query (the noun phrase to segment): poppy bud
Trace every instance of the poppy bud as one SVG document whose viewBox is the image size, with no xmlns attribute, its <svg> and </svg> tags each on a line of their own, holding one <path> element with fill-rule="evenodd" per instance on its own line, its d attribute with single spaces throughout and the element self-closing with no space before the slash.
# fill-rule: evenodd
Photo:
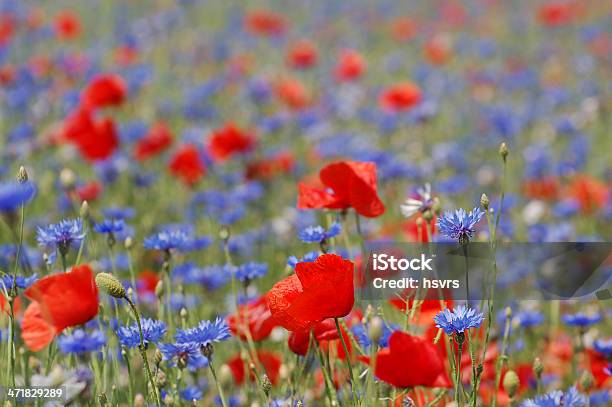
<svg viewBox="0 0 612 407">
<path fill-rule="evenodd" d="M 539 378 L 541 377 L 544 369 L 544 366 L 541 359 L 538 357 L 536 357 L 533 363 L 533 370 L 536 377 Z"/>
<path fill-rule="evenodd" d="M 231 369 L 227 364 L 224 364 L 220 367 L 219 372 L 219 381 L 222 386 L 225 385 L 229 385 L 233 379 L 231 378 L 233 377 Z"/>
<path fill-rule="evenodd" d="M 507 156 L 508 156 L 509 152 L 507 144 L 504 142 L 503 141 L 500 145 L 499 149 L 499 153 L 503 160 L 505 161 Z"/>
<path fill-rule="evenodd" d="M 231 235 L 229 226 L 225 225 L 222 225 L 219 230 L 219 238 L 225 242 L 227 243 Z"/>
<path fill-rule="evenodd" d="M 87 201 L 85 200 L 84 200 L 81 205 L 80 212 L 80 216 L 82 219 L 86 219 L 88 217 L 89 213 L 89 205 Z"/>
<path fill-rule="evenodd" d="M 132 248 L 133 244 L 133 240 L 131 236 L 127 236 L 124 242 L 124 246 L 126 250 L 130 250 Z"/>
<path fill-rule="evenodd" d="M 108 273 L 98 273 L 95 278 L 95 282 L 98 288 L 105 290 L 108 294 L 116 298 L 126 298 L 126 291 L 122 284 L 112 275 Z"/>
<path fill-rule="evenodd" d="M 156 285 L 155 290 L 155 294 L 158 299 L 160 299 L 163 297 L 164 293 L 164 288 L 163 281 L 161 280 L 159 280 Z"/>
<path fill-rule="evenodd" d="M 134 397 L 134 406 L 137 407 L 145 407 L 146 405 L 145 399 L 143 395 L 139 393 Z"/>
<path fill-rule="evenodd" d="M 515 396 L 520 384 L 519 376 L 512 370 L 508 370 L 504 376 L 503 385 L 504 389 L 511 399 Z"/>
<path fill-rule="evenodd" d="M 71 169 L 65 168 L 61 170 L 60 175 L 60 183 L 64 189 L 69 190 L 73 189 L 75 185 L 76 181 L 76 175 Z"/>
<path fill-rule="evenodd" d="M 29 178 L 26 170 L 25 167 L 21 166 L 20 167 L 18 171 L 17 178 L 17 179 L 20 184 L 22 184 L 28 181 Z"/>
<path fill-rule="evenodd" d="M 158 388 L 164 387 L 167 383 L 167 378 L 164 372 L 160 370 L 159 370 L 156 377 L 156 384 Z"/>
<path fill-rule="evenodd" d="M 487 195 L 483 193 L 481 196 L 480 203 L 482 207 L 486 210 L 489 208 L 489 203 L 490 203 L 489 199 Z"/>
<path fill-rule="evenodd" d="M 156 365 L 159 365 L 163 359 L 163 355 L 159 349 L 156 349 L 154 355 L 154 360 Z"/>
<path fill-rule="evenodd" d="M 262 389 L 266 396 L 268 396 L 272 387 L 272 384 L 267 374 L 263 374 L 261 378 L 261 383 Z"/>
<path fill-rule="evenodd" d="M 512 309 L 510 307 L 506 307 L 505 310 L 505 316 L 508 320 L 512 315 Z"/>
<path fill-rule="evenodd" d="M 584 370 L 580 378 L 580 382 L 579 382 L 584 391 L 587 392 L 591 389 L 594 383 L 594 378 L 590 371 Z"/>
<path fill-rule="evenodd" d="M 371 319 L 369 328 L 368 332 L 370 340 L 376 345 L 379 341 L 382 335 L 383 331 L 383 321 L 381 317 L 376 316 Z"/>
</svg>

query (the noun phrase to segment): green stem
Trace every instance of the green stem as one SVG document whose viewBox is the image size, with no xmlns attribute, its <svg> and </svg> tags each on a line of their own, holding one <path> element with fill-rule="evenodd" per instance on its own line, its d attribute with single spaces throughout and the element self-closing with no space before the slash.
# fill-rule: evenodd
<svg viewBox="0 0 612 407">
<path fill-rule="evenodd" d="M 222 387 L 219 382 L 217 378 L 216 372 L 213 365 L 212 358 L 213 357 L 209 357 L 208 359 L 209 363 L 209 367 L 218 391 L 220 399 L 221 399 L 221 403 L 223 407 L 227 407 Z"/>
<path fill-rule="evenodd" d="M 350 354 L 340 327 L 338 320 L 338 318 L 334 318 L 335 325 L 339 335 L 345 355 L 345 359 L 351 381 L 351 390 L 353 397 L 353 401 L 354 405 L 359 405 L 359 400 L 356 389 L 357 385 L 357 381 L 354 375 L 350 358 Z"/>
</svg>

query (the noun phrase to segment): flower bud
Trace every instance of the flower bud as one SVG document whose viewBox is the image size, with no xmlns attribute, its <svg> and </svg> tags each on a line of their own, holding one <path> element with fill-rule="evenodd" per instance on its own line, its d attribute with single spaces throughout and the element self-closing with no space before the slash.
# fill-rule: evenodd
<svg viewBox="0 0 612 407">
<path fill-rule="evenodd" d="M 536 377 L 536 378 L 540 378 L 542 375 L 544 368 L 544 366 L 541 359 L 538 357 L 536 357 L 533 363 L 533 370 Z"/>
<path fill-rule="evenodd" d="M 156 349 L 154 355 L 154 361 L 156 365 L 159 365 L 163 359 L 163 355 L 159 349 Z"/>
<path fill-rule="evenodd" d="M 117 279 L 111 274 L 102 272 L 97 274 L 95 278 L 95 282 L 98 288 L 102 289 L 112 296 L 116 298 L 126 298 L 126 291 L 125 289 L 118 279 Z"/>
<path fill-rule="evenodd" d="M 124 247 L 126 250 L 130 250 L 132 248 L 133 244 L 133 240 L 131 236 L 128 236 L 124 241 Z"/>
<path fill-rule="evenodd" d="M 155 290 L 155 294 L 158 299 L 160 299 L 163 297 L 164 293 L 164 285 L 162 280 L 159 280 L 156 285 Z"/>
<path fill-rule="evenodd" d="M 183 319 L 187 318 L 188 314 L 188 312 L 186 308 L 184 307 L 182 307 L 180 311 L 180 317 Z"/>
<path fill-rule="evenodd" d="M 63 188 L 67 190 L 69 190 L 73 189 L 76 183 L 76 175 L 71 169 L 65 168 L 61 170 L 59 178 L 60 178 L 60 183 Z"/>
<path fill-rule="evenodd" d="M 511 307 L 506 307 L 505 310 L 505 315 L 506 319 L 507 319 L 511 318 L 512 314 L 512 310 Z"/>
<path fill-rule="evenodd" d="M 101 393 L 99 394 L 98 395 L 98 399 L 101 406 L 106 406 L 108 401 L 105 393 Z"/>
<path fill-rule="evenodd" d="M 268 396 L 271 390 L 272 386 L 272 384 L 267 374 L 263 374 L 261 378 L 261 383 L 262 389 L 266 396 Z"/>
<path fill-rule="evenodd" d="M 584 391 L 587 392 L 591 389 L 594 383 L 594 378 L 592 374 L 588 370 L 584 370 L 582 374 L 579 382 Z"/>
<path fill-rule="evenodd" d="M 145 399 L 143 395 L 139 393 L 134 397 L 134 406 L 137 407 L 145 407 L 146 405 Z"/>
<path fill-rule="evenodd" d="M 158 388 L 164 387 L 167 383 L 167 378 L 165 373 L 161 370 L 160 369 L 157 373 L 155 382 Z"/>
<path fill-rule="evenodd" d="M 80 216 L 82 219 L 86 219 L 88 217 L 89 213 L 89 205 L 87 201 L 85 200 L 84 200 L 81 205 L 80 212 Z"/>
<path fill-rule="evenodd" d="M 515 371 L 509 369 L 504 376 L 503 381 L 503 387 L 506 392 L 511 399 L 515 396 L 520 384 L 519 378 Z"/>
<path fill-rule="evenodd" d="M 375 344 L 377 344 L 382 336 L 383 330 L 383 321 L 381 317 L 376 316 L 371 319 L 368 331 L 369 339 Z"/>
<path fill-rule="evenodd" d="M 499 149 L 499 153 L 503 160 L 505 161 L 507 157 L 509 152 L 507 144 L 504 142 L 503 141 L 500 145 Z"/>
<path fill-rule="evenodd" d="M 480 201 L 481 206 L 486 210 L 489 208 L 490 201 L 488 197 L 484 192 L 481 196 Z"/>
<path fill-rule="evenodd" d="M 17 179 L 20 184 L 22 184 L 28 181 L 29 177 L 28 178 L 28 174 L 24 166 L 20 166 L 19 170 L 17 174 Z"/>
<path fill-rule="evenodd" d="M 229 240 L 230 236 L 231 235 L 229 226 L 225 225 L 222 225 L 219 230 L 219 238 L 225 242 L 226 242 Z"/>
</svg>

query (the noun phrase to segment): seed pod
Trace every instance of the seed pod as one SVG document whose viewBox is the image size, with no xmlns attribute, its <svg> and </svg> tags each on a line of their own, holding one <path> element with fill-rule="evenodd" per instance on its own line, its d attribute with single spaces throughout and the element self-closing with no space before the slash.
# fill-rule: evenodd
<svg viewBox="0 0 612 407">
<path fill-rule="evenodd" d="M 17 175 L 17 179 L 20 184 L 22 184 L 28 181 L 29 177 L 25 167 L 21 166 L 20 167 Z"/>
<path fill-rule="evenodd" d="M 261 383 L 262 389 L 264 392 L 266 396 L 268 396 L 271 390 L 272 386 L 272 384 L 267 374 L 263 374 L 261 378 Z"/>
<path fill-rule="evenodd" d="M 116 298 L 126 298 L 126 291 L 122 284 L 111 274 L 107 273 L 98 273 L 95 278 L 96 285 L 101 289 L 105 290 L 108 294 Z"/>
<path fill-rule="evenodd" d="M 503 385 L 504 389 L 511 399 L 515 396 L 520 384 L 519 376 L 512 370 L 508 370 L 504 376 Z"/>
<path fill-rule="evenodd" d="M 505 161 L 507 156 L 508 156 L 509 152 L 507 144 L 504 142 L 503 141 L 500 145 L 499 149 L 499 153 L 503 160 Z"/>
<path fill-rule="evenodd" d="M 544 366 L 541 359 L 538 357 L 536 357 L 533 363 L 533 369 L 534 373 L 537 378 L 541 378 L 544 368 Z"/>
</svg>

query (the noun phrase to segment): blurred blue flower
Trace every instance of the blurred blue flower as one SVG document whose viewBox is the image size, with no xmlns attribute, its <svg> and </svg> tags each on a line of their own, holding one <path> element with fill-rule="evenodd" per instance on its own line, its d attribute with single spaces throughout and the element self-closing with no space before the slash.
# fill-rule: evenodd
<svg viewBox="0 0 612 407">
<path fill-rule="evenodd" d="M 125 225 L 124 219 L 105 219 L 100 223 L 94 224 L 93 229 L 95 232 L 105 234 L 114 234 L 118 233 L 122 231 Z"/>
<path fill-rule="evenodd" d="M 37 241 L 39 245 L 52 250 L 58 249 L 63 254 L 67 253 L 70 246 L 74 244 L 80 244 L 85 235 L 83 229 L 82 220 L 80 219 L 69 219 L 63 220 L 56 224 L 51 224 L 44 228 L 40 227 L 37 230 Z"/>
<path fill-rule="evenodd" d="M 562 406 L 565 407 L 584 407 L 586 403 L 586 400 L 584 396 L 578 393 L 578 391 L 575 387 L 571 387 L 565 393 L 559 390 L 553 391 L 543 395 L 539 395 L 532 399 L 528 399 L 521 403 L 520 407 L 558 407 Z"/>
<path fill-rule="evenodd" d="M 207 321 L 209 320 L 201 321 L 196 327 L 185 330 L 178 330 L 175 336 L 175 338 L 179 344 L 188 343 L 194 343 L 200 346 L 205 346 L 214 342 L 219 342 L 227 339 L 231 337 L 231 334 L 228 326 L 224 319 L 218 317 L 213 321 Z"/>
<path fill-rule="evenodd" d="M 249 282 L 262 277 L 266 275 L 268 271 L 268 265 L 265 263 L 248 262 L 237 267 L 236 273 L 236 277 L 239 281 L 244 282 Z"/>
<path fill-rule="evenodd" d="M 571 326 L 575 326 L 579 327 L 584 328 L 590 325 L 592 325 L 601 321 L 601 314 L 597 313 L 589 315 L 584 313 L 578 313 L 574 314 L 566 314 L 562 316 L 562 321 L 566 324 Z"/>
<path fill-rule="evenodd" d="M 144 344 L 146 345 L 151 342 L 156 343 L 164 336 L 167 330 L 166 324 L 164 322 L 147 318 L 141 318 L 141 324 Z M 137 323 L 133 323 L 132 325 L 119 327 L 117 331 L 117 335 L 121 344 L 129 348 L 137 347 L 140 343 L 140 332 Z"/>
<path fill-rule="evenodd" d="M 38 278 L 37 274 L 34 274 L 28 277 L 17 275 L 15 281 L 17 287 L 21 289 L 25 289 L 32 285 Z M 9 290 L 13 287 L 14 275 L 4 274 L 0 279 L 0 289 L 5 288 Z"/>
<path fill-rule="evenodd" d="M 36 193 L 36 187 L 30 180 L 23 183 L 13 181 L 0 184 L 0 212 L 10 212 L 14 211 L 23 205 L 31 201 L 34 197 Z"/>
<path fill-rule="evenodd" d="M 104 335 L 101 331 L 96 330 L 89 333 L 82 329 L 76 329 L 69 334 L 62 334 L 57 340 L 59 349 L 64 353 L 68 353 L 81 354 L 98 351 L 99 350 L 106 345 L 106 339 Z"/>
<path fill-rule="evenodd" d="M 162 354 L 162 360 L 169 361 L 171 366 L 175 366 L 178 364 L 185 366 L 192 371 L 209 366 L 207 358 L 202 355 L 199 345 L 193 342 L 189 342 L 185 343 L 178 343 L 174 344 L 170 343 L 163 343 L 158 345 L 158 348 Z"/>
<path fill-rule="evenodd" d="M 186 233 L 176 230 L 175 231 L 167 232 L 164 231 L 150 236 L 144 239 L 144 248 L 152 250 L 159 250 L 166 251 L 174 249 L 182 250 L 189 242 L 189 239 Z"/>
<path fill-rule="evenodd" d="M 188 387 L 180 391 L 180 396 L 182 399 L 190 402 L 195 400 L 199 400 L 203 397 L 203 393 L 202 390 L 195 386 L 188 386 Z"/>
<path fill-rule="evenodd" d="M 311 226 L 301 230 L 298 234 L 298 238 L 302 241 L 306 243 L 320 243 L 329 239 L 333 238 L 341 233 L 342 227 L 340 223 L 334 222 L 327 231 L 321 226 Z"/>
</svg>

